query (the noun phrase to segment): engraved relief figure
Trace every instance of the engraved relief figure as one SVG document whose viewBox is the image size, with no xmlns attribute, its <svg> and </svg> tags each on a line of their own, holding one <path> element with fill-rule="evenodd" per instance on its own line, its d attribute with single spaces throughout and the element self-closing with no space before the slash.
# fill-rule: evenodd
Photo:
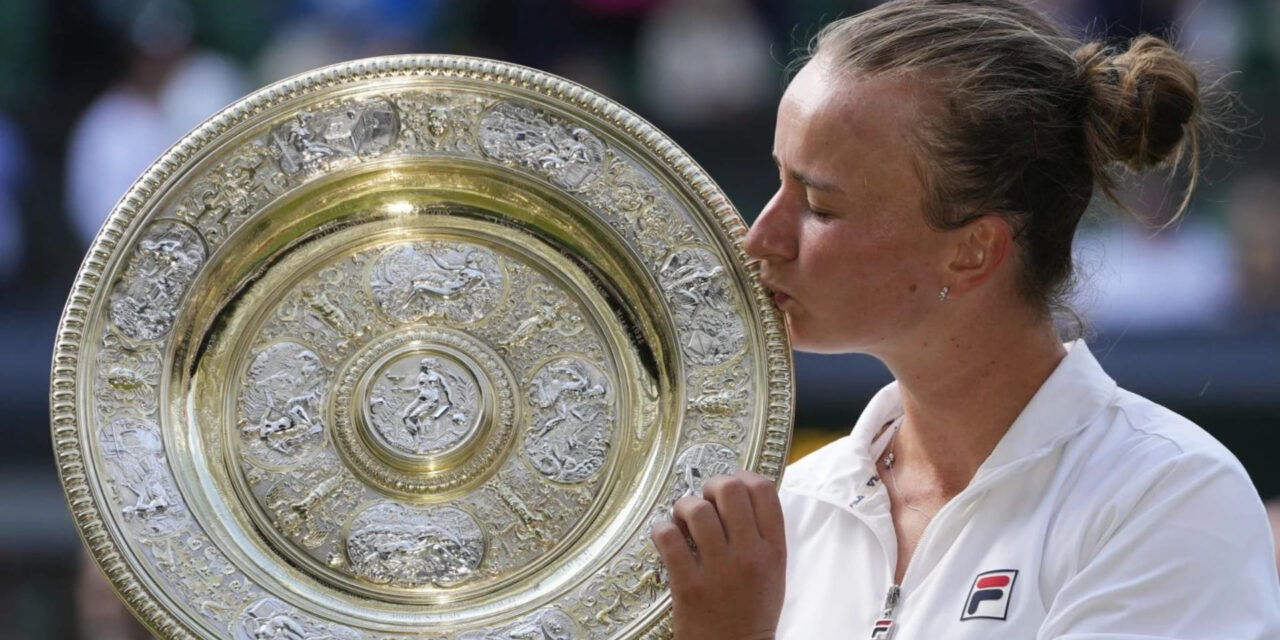
<svg viewBox="0 0 1280 640">
<path fill-rule="evenodd" d="M 480 97 L 472 95 L 447 93 L 442 91 L 428 93 L 412 92 L 392 98 L 405 120 L 405 138 L 411 147 L 427 151 L 445 151 L 475 156 L 476 148 L 474 129 L 481 110 Z"/>
<path fill-rule="evenodd" d="M 531 288 L 526 296 L 528 307 L 534 311 L 521 319 L 513 331 L 501 343 L 502 347 L 509 351 L 518 348 L 545 331 L 553 332 L 561 337 L 569 337 L 579 334 L 586 328 L 578 306 L 562 291 L 545 282 L 540 282 Z"/>
<path fill-rule="evenodd" d="M 582 637 L 579 627 L 564 611 L 554 607 L 540 611 L 521 623 L 502 631 L 474 631 L 460 634 L 457 640 L 575 640 Z"/>
<path fill-rule="evenodd" d="M 351 263 L 344 263 L 323 269 L 302 287 L 290 293 L 281 306 L 278 315 L 280 320 L 291 324 L 283 330 L 322 347 L 331 347 L 341 352 L 352 347 L 372 329 L 371 309 L 367 307 L 363 296 L 359 295 Z"/>
<path fill-rule="evenodd" d="M 135 340 L 154 340 L 167 334 L 174 322 L 181 298 L 206 259 L 206 250 L 198 233 L 186 224 L 173 220 L 159 220 L 146 229 L 132 254 L 121 278 L 115 283 L 110 296 L 110 318 L 123 335 Z"/>
<path fill-rule="evenodd" d="M 383 153 L 394 143 L 398 134 L 399 122 L 394 106 L 384 98 L 373 98 L 356 102 L 347 102 L 337 106 L 304 112 L 276 126 L 271 133 L 271 142 L 283 171 L 289 175 L 326 169 L 330 160 L 355 156 L 370 157 Z"/>
<path fill-rule="evenodd" d="M 274 598 L 265 598 L 254 603 L 240 614 L 235 625 L 235 640 L 357 640 L 361 637 L 358 632 L 335 624 L 316 621 Z"/>
<path fill-rule="evenodd" d="M 738 469 L 737 453 L 725 446 L 715 443 L 701 443 L 689 447 L 677 459 L 675 469 L 677 476 L 673 491 L 672 503 L 676 499 L 690 495 L 701 495 L 703 486 L 706 480 L 715 475 L 732 474 Z"/>
<path fill-rule="evenodd" d="M 151 535 L 167 535 L 176 530 L 185 520 L 186 511 L 166 462 L 161 437 L 157 426 L 147 421 L 127 417 L 116 419 L 100 431 L 99 438 L 99 452 L 107 465 L 125 521 L 139 527 L 143 533 Z"/>
<path fill-rule="evenodd" d="M 594 475 L 603 465 L 608 452 L 610 434 L 613 427 L 612 398 L 607 377 L 594 365 L 578 358 L 561 358 L 547 363 L 535 373 L 529 385 L 528 403 L 536 409 L 534 423 L 526 437 L 524 449 L 526 457 L 535 470 L 554 482 L 567 483 L 580 482 Z"/>
<path fill-rule="evenodd" d="M 648 546 L 641 550 L 628 552 L 608 568 L 601 577 L 586 588 L 581 603 L 586 609 L 584 618 L 591 624 L 610 630 L 633 619 L 638 613 L 648 608 L 664 591 L 667 583 L 662 562 Z"/>
<path fill-rule="evenodd" d="M 112 331 L 105 330 L 101 348 L 98 355 L 95 398 L 97 402 L 96 408 L 102 415 L 115 414 L 128 406 L 147 414 L 154 412 L 157 402 L 157 388 L 159 381 L 161 362 L 159 352 L 154 346 L 133 347 L 126 344 Z"/>
<path fill-rule="evenodd" d="M 745 333 L 741 319 L 736 313 L 726 288 L 723 267 L 708 250 L 696 248 L 675 251 L 664 261 L 659 271 L 660 286 L 673 305 L 681 335 L 680 340 L 685 354 L 694 362 L 701 365 L 712 365 L 724 362 L 740 352 L 745 346 Z"/>
<path fill-rule="evenodd" d="M 292 464 L 322 442 L 324 426 L 319 413 L 328 373 L 318 356 L 308 348 L 293 342 L 280 342 L 268 346 L 256 355 L 249 367 L 241 395 L 241 432 L 246 451 L 253 459 L 268 464 Z"/>
<path fill-rule="evenodd" d="M 578 190 L 600 175 L 605 147 L 603 142 L 585 128 L 575 127 L 533 108 L 508 102 L 497 105 L 480 120 L 480 145 L 485 154 L 502 162 L 517 165 L 536 172 L 548 178 L 553 184 L 571 190 Z"/>
<path fill-rule="evenodd" d="M 453 587 L 466 582 L 476 571 L 484 554 L 485 544 L 484 535 L 475 519 L 465 511 L 454 507 L 419 509 L 388 503 L 373 506 L 356 517 L 346 540 L 346 550 L 350 565 L 358 576 L 374 583 L 408 587 L 431 585 L 439 587 Z"/>
<path fill-rule="evenodd" d="M 500 301 L 504 278 L 496 257 L 486 249 L 471 245 L 431 242 L 396 247 L 384 253 L 374 265 L 370 284 L 376 303 L 391 317 L 402 322 L 411 322 L 424 317 L 443 317 L 455 322 L 473 322 L 487 315 Z"/>
<path fill-rule="evenodd" d="M 451 359 L 429 355 L 424 357 L 404 358 L 392 364 L 376 381 L 369 400 L 373 426 L 390 444 L 408 453 L 423 454 L 444 450 L 462 440 L 476 423 L 480 406 L 479 385 L 467 370 Z"/>
<path fill-rule="evenodd" d="M 306 549 L 315 549 L 329 540 L 331 535 L 340 528 L 349 514 L 357 505 L 361 483 L 343 467 L 335 452 L 326 451 L 310 461 L 302 472 L 280 473 L 265 473 L 259 478 L 250 480 L 256 494 L 263 495 L 258 501 L 268 508 L 275 528 Z"/>
</svg>

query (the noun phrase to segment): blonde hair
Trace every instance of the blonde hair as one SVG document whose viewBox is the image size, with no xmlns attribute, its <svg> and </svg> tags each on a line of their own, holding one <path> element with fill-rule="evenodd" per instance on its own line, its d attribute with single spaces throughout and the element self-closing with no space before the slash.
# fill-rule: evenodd
<svg viewBox="0 0 1280 640">
<path fill-rule="evenodd" d="M 1199 169 L 1200 135 L 1203 113 L 1199 79 L 1188 63 L 1166 42 L 1149 34 L 1135 38 L 1122 53 L 1095 42 L 1083 44 L 1059 31 L 1045 16 L 1016 0 L 896 0 L 825 26 L 811 44 L 810 57 L 837 72 L 859 75 L 907 75 L 920 81 L 930 99 L 920 101 L 923 122 L 912 141 L 926 192 L 923 206 L 928 223 L 939 229 L 957 229 L 981 214 L 998 213 L 1013 223 L 1023 263 L 1021 294 L 1046 310 L 1059 307 L 1070 284 L 1072 237 L 1097 185 L 1114 202 L 1117 168 L 1139 171 L 1186 162 L 1192 177 L 1175 218 L 1186 210 Z"/>
</svg>

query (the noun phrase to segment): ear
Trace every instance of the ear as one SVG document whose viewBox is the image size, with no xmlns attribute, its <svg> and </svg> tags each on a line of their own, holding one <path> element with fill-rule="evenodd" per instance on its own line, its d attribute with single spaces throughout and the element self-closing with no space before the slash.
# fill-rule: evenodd
<svg viewBox="0 0 1280 640">
<path fill-rule="evenodd" d="M 988 214 L 977 217 L 952 233 L 954 240 L 951 262 L 946 266 L 945 284 L 949 287 L 951 295 L 959 295 L 977 288 L 998 272 L 1000 267 L 1009 257 L 1013 248 L 1013 231 L 1007 220 L 998 215 Z"/>
</svg>

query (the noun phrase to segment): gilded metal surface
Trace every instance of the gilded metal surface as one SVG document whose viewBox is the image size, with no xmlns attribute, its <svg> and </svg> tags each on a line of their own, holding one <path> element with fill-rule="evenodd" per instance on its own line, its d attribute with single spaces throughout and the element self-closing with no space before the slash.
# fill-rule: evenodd
<svg viewBox="0 0 1280 640">
<path fill-rule="evenodd" d="M 669 636 L 667 580 L 647 532 L 681 495 L 698 492 L 708 476 L 746 467 L 777 478 L 786 454 L 793 400 L 786 333 L 739 247 L 744 225 L 715 186 L 677 147 L 632 114 L 579 86 L 527 69 L 474 58 L 411 56 L 371 59 L 323 69 L 269 87 L 230 107 L 179 142 L 136 183 L 112 214 L 90 251 L 64 312 L 54 359 L 51 396 L 54 444 L 68 500 L 85 543 L 127 603 L 163 639 L 314 640 L 655 638 Z"/>
</svg>

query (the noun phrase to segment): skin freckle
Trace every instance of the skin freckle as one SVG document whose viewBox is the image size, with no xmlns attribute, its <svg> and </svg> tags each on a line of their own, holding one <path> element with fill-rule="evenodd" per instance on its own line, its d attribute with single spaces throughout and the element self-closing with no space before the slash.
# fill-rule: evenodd
<svg viewBox="0 0 1280 640">
<path fill-rule="evenodd" d="M 914 293 L 918 290 L 918 286 L 914 283 L 909 286 L 908 290 L 910 293 Z"/>
</svg>

